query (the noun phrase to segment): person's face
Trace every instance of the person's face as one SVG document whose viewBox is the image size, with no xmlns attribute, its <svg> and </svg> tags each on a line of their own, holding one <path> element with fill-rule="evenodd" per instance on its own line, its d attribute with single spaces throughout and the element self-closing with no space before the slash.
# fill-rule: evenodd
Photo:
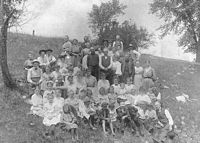
<svg viewBox="0 0 200 143">
<path fill-rule="evenodd" d="M 99 92 L 101 95 L 105 95 L 105 89 L 104 88 L 100 88 Z"/>
<path fill-rule="evenodd" d="M 41 52 L 40 54 L 43 58 L 45 56 L 45 52 Z"/>
<path fill-rule="evenodd" d="M 80 93 L 79 97 L 81 100 L 85 98 L 86 96 L 86 91 L 84 90 L 82 91 L 80 91 Z"/>
<path fill-rule="evenodd" d="M 69 37 L 67 36 L 65 36 L 65 40 L 66 42 L 69 41 Z"/>
<path fill-rule="evenodd" d="M 53 83 L 47 83 L 47 86 L 48 88 L 52 88 L 53 87 Z"/>
<path fill-rule="evenodd" d="M 119 34 L 118 36 L 117 34 L 116 39 L 119 40 L 120 38 Z"/>
<path fill-rule="evenodd" d="M 145 66 L 148 67 L 150 66 L 150 62 L 148 61 L 146 61 Z"/>
<path fill-rule="evenodd" d="M 132 84 L 132 83 L 131 79 L 127 79 L 127 83 L 128 85 Z"/>
<path fill-rule="evenodd" d="M 50 73 L 50 68 L 47 67 L 46 69 L 46 73 Z"/>
<path fill-rule="evenodd" d="M 109 89 L 110 94 L 111 93 L 114 93 L 114 87 L 111 86 Z"/>
<path fill-rule="evenodd" d="M 78 78 L 82 77 L 82 72 L 80 71 L 77 72 L 77 77 L 80 77 Z"/>
<path fill-rule="evenodd" d="M 56 97 L 58 98 L 61 97 L 61 92 L 58 90 L 56 93 Z"/>
<path fill-rule="evenodd" d="M 89 76 L 91 75 L 91 71 L 87 71 L 86 75 Z"/>
<path fill-rule="evenodd" d="M 66 104 L 63 108 L 64 113 L 68 113 L 69 112 L 69 108 Z"/>
<path fill-rule="evenodd" d="M 35 93 L 36 95 L 40 95 L 40 90 L 39 89 L 35 89 Z"/>
<path fill-rule="evenodd" d="M 104 74 L 101 76 L 102 81 L 103 80 L 107 79 L 106 78 Z"/>
<path fill-rule="evenodd" d="M 137 61 L 136 64 L 137 67 L 141 66 L 140 65 L 139 61 Z"/>
<path fill-rule="evenodd" d="M 46 53 L 47 55 L 51 55 L 51 51 L 47 51 Z"/>
<path fill-rule="evenodd" d="M 77 40 L 73 40 L 73 44 L 76 45 L 78 44 L 78 41 Z"/>
<path fill-rule="evenodd" d="M 49 103 L 53 103 L 54 97 L 52 94 L 49 94 L 48 97 Z"/>
<path fill-rule="evenodd" d="M 106 40 L 104 43 L 105 48 L 106 47 L 108 46 L 108 42 Z"/>
<path fill-rule="evenodd" d="M 73 98 L 74 97 L 74 93 L 71 89 L 68 93 L 69 98 Z"/>
<path fill-rule="evenodd" d="M 107 57 L 108 54 L 108 51 L 104 51 L 104 53 Z"/>
<path fill-rule="evenodd" d="M 125 84 L 123 83 L 120 84 L 120 85 L 123 90 L 125 88 Z"/>
<path fill-rule="evenodd" d="M 68 80 L 71 85 L 73 82 L 73 77 L 69 77 Z"/>
<path fill-rule="evenodd" d="M 117 85 L 118 85 L 118 79 L 114 79 L 114 84 Z"/>
<path fill-rule="evenodd" d="M 90 43 L 89 42 L 85 44 L 87 46 L 85 47 L 89 49 L 90 47 Z"/>
<path fill-rule="evenodd" d="M 60 67 L 56 67 L 55 70 L 58 72 L 60 69 Z"/>
<path fill-rule="evenodd" d="M 32 54 L 28 54 L 28 59 L 33 59 L 33 55 Z"/>
<path fill-rule="evenodd" d="M 90 97 L 92 97 L 92 91 L 90 90 L 87 91 L 87 96 Z"/>
<path fill-rule="evenodd" d="M 38 62 L 34 62 L 33 65 L 33 67 L 38 68 L 39 67 L 39 63 Z"/>
<path fill-rule="evenodd" d="M 91 49 L 91 54 L 95 54 L 95 50 L 93 49 Z"/>
<path fill-rule="evenodd" d="M 117 60 L 117 59 L 114 55 L 113 57 L 113 62 L 116 62 Z"/>
</svg>

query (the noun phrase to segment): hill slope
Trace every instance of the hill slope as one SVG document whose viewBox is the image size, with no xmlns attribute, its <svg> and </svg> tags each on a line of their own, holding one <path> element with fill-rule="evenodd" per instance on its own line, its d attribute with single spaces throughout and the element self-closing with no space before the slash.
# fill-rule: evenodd
<svg viewBox="0 0 200 143">
<path fill-rule="evenodd" d="M 148 55 L 143 55 L 141 61 L 142 64 L 147 58 L 152 62 L 152 66 L 155 68 L 161 87 L 169 87 L 167 88 L 163 88 L 161 91 L 163 99 L 168 105 L 175 121 L 177 127 L 177 131 L 182 141 L 189 143 L 195 143 L 199 142 L 200 138 L 200 131 L 198 130 L 200 126 L 200 104 L 198 104 L 200 100 L 200 83 L 200 67 L 189 62 L 168 59 L 156 57 Z M 43 131 L 42 120 L 36 117 L 31 117 L 27 115 L 27 113 L 31 107 L 25 103 L 18 97 L 22 96 L 12 91 L 0 88 L 1 95 L 6 95 L 6 100 L 0 102 L 0 112 L 1 116 L 0 121 L 0 142 L 3 143 L 31 143 L 29 142 L 40 143 L 40 137 Z M 13 75 L 18 77 L 22 76 L 23 70 L 23 64 L 29 51 L 35 52 L 37 57 L 38 51 L 42 48 L 47 48 L 46 43 L 48 43 L 48 47 L 54 49 L 55 53 L 59 52 L 58 46 L 60 48 L 64 40 L 56 38 L 52 38 L 34 37 L 27 35 L 23 35 L 9 34 L 8 53 L 8 59 L 9 67 Z M 102 136 L 100 130 L 95 133 L 87 130 L 83 130 L 84 137 L 82 136 L 84 142 L 99 142 L 99 143 L 103 142 L 107 143 L 110 142 L 114 142 L 114 138 L 107 138 Z M 175 98 L 183 93 L 188 94 L 191 100 L 185 104 L 177 102 Z M 124 136 L 121 140 L 123 142 L 132 143 L 131 137 Z M 35 122 L 35 126 L 30 126 L 30 122 Z M 17 94 L 17 96 L 13 95 Z"/>
</svg>

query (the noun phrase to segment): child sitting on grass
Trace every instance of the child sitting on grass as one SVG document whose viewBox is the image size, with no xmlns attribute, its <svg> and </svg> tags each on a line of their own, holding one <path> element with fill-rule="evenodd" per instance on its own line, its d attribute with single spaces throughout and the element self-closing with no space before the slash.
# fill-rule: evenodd
<svg viewBox="0 0 200 143">
<path fill-rule="evenodd" d="M 41 96 L 39 88 L 36 88 L 35 91 L 36 92 L 32 95 L 31 100 L 31 105 L 32 103 L 31 110 L 32 114 L 40 116 L 43 116 L 43 97 Z"/>
<path fill-rule="evenodd" d="M 127 78 L 127 84 L 125 84 L 126 93 L 129 94 L 133 91 L 131 90 L 136 90 L 136 88 L 134 84 L 132 84 L 132 78 Z"/>
<path fill-rule="evenodd" d="M 75 112 L 77 111 L 73 108 L 73 106 L 66 104 L 63 107 L 63 112 L 61 118 L 61 123 L 65 123 L 64 124 L 63 130 L 64 129 L 68 131 L 70 131 L 72 137 L 72 141 L 74 141 L 78 140 L 78 130 L 77 132 L 78 128 L 76 114 Z"/>
<path fill-rule="evenodd" d="M 108 103 L 105 103 L 105 102 L 101 104 L 101 108 L 100 113 L 101 117 L 100 117 L 102 122 L 102 126 L 104 135 L 107 135 L 108 134 L 106 130 L 106 123 L 110 122 L 109 121 L 109 116 Z"/>
<path fill-rule="evenodd" d="M 96 112 L 89 98 L 87 96 L 84 100 L 84 104 L 86 109 L 86 112 L 89 116 L 89 120 L 88 120 L 90 128 L 94 130 L 97 128 L 94 127 L 96 116 Z"/>
</svg>

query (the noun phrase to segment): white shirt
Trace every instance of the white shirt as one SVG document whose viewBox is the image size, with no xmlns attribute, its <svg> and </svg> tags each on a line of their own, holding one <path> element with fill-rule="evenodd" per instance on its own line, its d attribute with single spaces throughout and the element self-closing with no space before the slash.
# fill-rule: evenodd
<svg viewBox="0 0 200 143">
<path fill-rule="evenodd" d="M 173 119 L 168 109 L 165 109 L 165 114 L 168 120 L 170 126 L 172 126 L 174 123 Z"/>
<path fill-rule="evenodd" d="M 36 71 L 34 67 L 30 69 L 29 68 L 27 75 L 27 81 L 31 83 L 33 82 L 31 78 L 39 77 L 38 78 L 40 77 L 40 81 L 42 81 L 42 77 L 41 79 L 42 75 L 42 69 L 38 68 L 37 69 Z"/>
<path fill-rule="evenodd" d="M 115 71 L 115 74 L 120 75 L 122 75 L 121 67 L 121 63 L 119 61 L 115 61 L 115 63 L 113 60 L 112 67 Z"/>
<path fill-rule="evenodd" d="M 45 55 L 45 56 L 47 60 L 47 64 L 49 64 L 56 61 L 56 59 L 53 55 L 47 56 L 49 55 Z"/>
<path fill-rule="evenodd" d="M 39 61 L 40 65 L 47 65 L 48 64 L 48 60 L 46 56 L 42 57 L 38 57 L 37 60 Z"/>
<path fill-rule="evenodd" d="M 85 55 L 82 60 L 82 68 L 84 69 L 88 69 L 87 63 L 87 59 L 88 55 Z"/>
</svg>

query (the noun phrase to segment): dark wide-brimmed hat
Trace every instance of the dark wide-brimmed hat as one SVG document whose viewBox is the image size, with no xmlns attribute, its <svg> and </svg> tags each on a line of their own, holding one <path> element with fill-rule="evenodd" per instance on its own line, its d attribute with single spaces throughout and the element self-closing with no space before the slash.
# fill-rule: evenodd
<svg viewBox="0 0 200 143">
<path fill-rule="evenodd" d="M 42 52 L 46 53 L 46 50 L 43 50 L 43 49 L 39 51 L 39 54 L 43 53 Z"/>
<path fill-rule="evenodd" d="M 53 50 L 51 49 L 48 49 L 44 51 L 48 52 L 53 52 Z"/>
</svg>

